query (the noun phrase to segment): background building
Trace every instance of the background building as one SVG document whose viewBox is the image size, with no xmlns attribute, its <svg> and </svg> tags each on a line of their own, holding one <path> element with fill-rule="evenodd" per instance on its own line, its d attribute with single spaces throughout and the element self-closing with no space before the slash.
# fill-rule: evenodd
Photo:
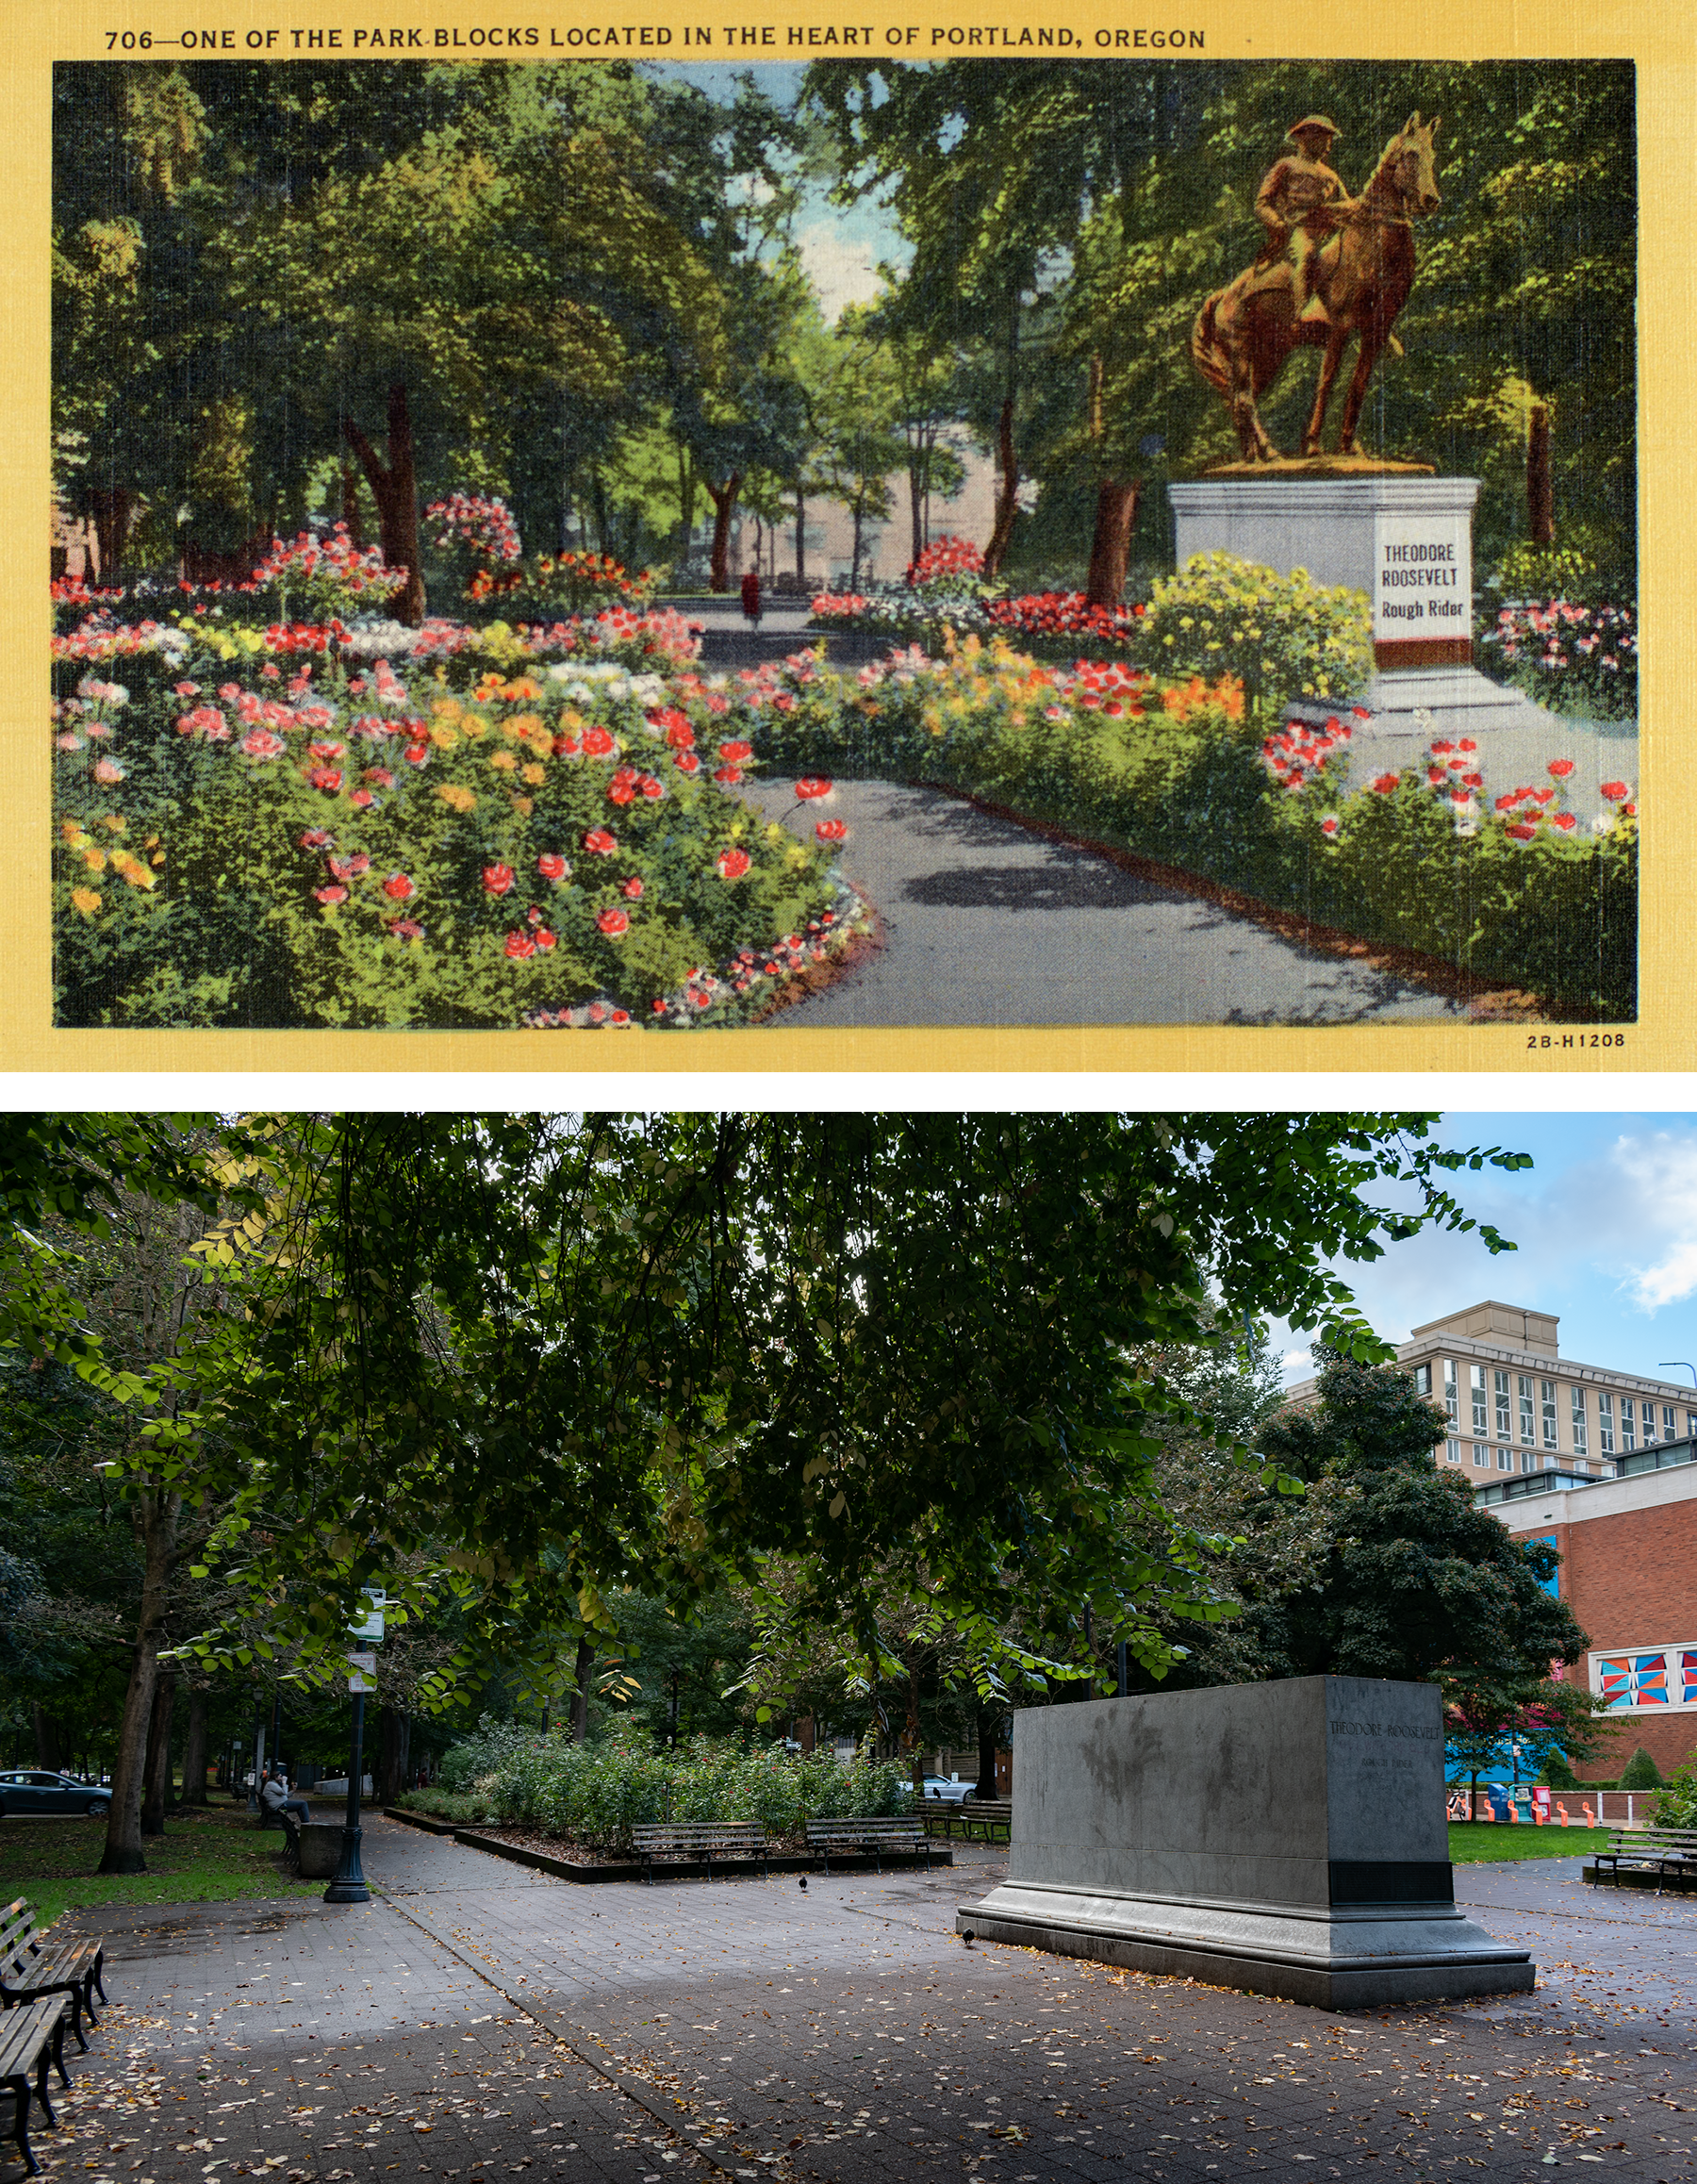
<svg viewBox="0 0 1697 2184">
<path fill-rule="evenodd" d="M 1479 1496 L 1516 1537 L 1551 1543 L 1563 1560 L 1553 1584 L 1590 1638 L 1590 1650 L 1575 1670 L 1628 1721 L 1609 1754 L 1580 1772 L 1596 1779 L 1617 1776 L 1635 1746 L 1642 1745 L 1665 1774 L 1697 1753 L 1697 1442 L 1689 1438 L 1620 1456 L 1616 1478 L 1590 1481 L 1570 1474 L 1488 1482 Z"/>
<path fill-rule="evenodd" d="M 1419 1390 L 1444 1407 L 1450 1422 L 1449 1435 L 1434 1449 L 1438 1461 L 1475 1477 L 1565 1471 L 1581 1480 L 1612 1478 L 1622 1459 L 1647 1448 L 1697 1438 L 1697 1389 L 1564 1358 L 1558 1353 L 1558 1317 L 1489 1299 L 1412 1330 L 1410 1338 L 1397 1347 L 1397 1361 L 1413 1373 Z M 1312 1396 L 1316 1383 L 1310 1379 L 1288 1391 L 1294 1402 Z"/>
</svg>

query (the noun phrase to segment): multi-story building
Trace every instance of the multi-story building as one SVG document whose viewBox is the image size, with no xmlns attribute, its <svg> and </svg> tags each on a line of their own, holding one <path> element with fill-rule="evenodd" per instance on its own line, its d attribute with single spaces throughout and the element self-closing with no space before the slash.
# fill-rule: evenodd
<svg viewBox="0 0 1697 2184">
<path fill-rule="evenodd" d="M 1418 1389 L 1446 1410 L 1450 1429 L 1434 1456 L 1477 1480 L 1482 1474 L 1570 1472 L 1577 1479 L 1611 1479 L 1622 1459 L 1644 1449 L 1697 1437 L 1697 1389 L 1565 1358 L 1558 1352 L 1558 1317 L 1489 1300 L 1414 1329 L 1409 1339 L 1397 1347 L 1398 1362 L 1412 1372 Z M 1293 1401 L 1314 1392 L 1311 1381 L 1290 1390 Z"/>
<path fill-rule="evenodd" d="M 1686 1439 L 1619 1455 L 1615 1478 L 1584 1480 L 1567 1471 L 1488 1481 L 1477 1496 L 1516 1537 L 1553 1545 L 1562 1559 L 1553 1583 L 1588 1635 L 1589 1652 L 1574 1669 L 1624 1722 L 1613 1750 L 1579 1772 L 1603 1779 L 1617 1775 L 1635 1746 L 1642 1745 L 1664 1773 L 1690 1759 L 1697 1745 L 1697 1441 Z"/>
</svg>

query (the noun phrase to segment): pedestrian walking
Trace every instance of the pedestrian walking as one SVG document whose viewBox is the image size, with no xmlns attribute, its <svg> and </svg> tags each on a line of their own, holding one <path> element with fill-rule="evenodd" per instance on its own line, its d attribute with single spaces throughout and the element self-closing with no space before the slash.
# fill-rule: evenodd
<svg viewBox="0 0 1697 2184">
<path fill-rule="evenodd" d="M 759 569 L 751 569 L 741 578 L 741 598 L 743 614 L 757 631 L 763 611 Z"/>
</svg>

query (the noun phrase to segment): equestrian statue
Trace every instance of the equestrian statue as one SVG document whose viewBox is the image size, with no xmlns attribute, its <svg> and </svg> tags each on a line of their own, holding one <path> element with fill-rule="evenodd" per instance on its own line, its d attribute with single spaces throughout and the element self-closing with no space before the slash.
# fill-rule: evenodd
<svg viewBox="0 0 1697 2184">
<path fill-rule="evenodd" d="M 1439 206 L 1433 149 L 1439 120 L 1423 123 L 1418 110 L 1390 141 L 1360 196 L 1351 199 L 1327 161 L 1338 129 L 1325 115 L 1309 115 L 1287 133 L 1297 151 L 1279 159 L 1262 182 L 1255 209 L 1268 234 L 1260 257 L 1228 286 L 1208 297 L 1192 332 L 1192 356 L 1200 373 L 1226 397 L 1246 463 L 1281 460 L 1260 420 L 1257 404 L 1298 346 L 1323 347 L 1325 354 L 1302 450 L 1304 457 L 1319 456 L 1328 404 L 1345 346 L 1353 336 L 1359 343 L 1337 445 L 1339 455 L 1355 455 L 1355 434 L 1375 364 L 1387 344 L 1400 354 L 1392 330 L 1412 285 L 1415 262 L 1412 222 Z"/>
</svg>

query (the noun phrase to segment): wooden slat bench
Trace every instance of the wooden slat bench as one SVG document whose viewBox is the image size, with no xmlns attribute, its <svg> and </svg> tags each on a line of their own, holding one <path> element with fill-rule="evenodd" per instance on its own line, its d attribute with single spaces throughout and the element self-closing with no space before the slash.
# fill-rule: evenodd
<svg viewBox="0 0 1697 2184">
<path fill-rule="evenodd" d="M 632 1831 L 634 1847 L 644 1862 L 646 1883 L 651 1885 L 654 1861 L 705 1862 L 709 1881 L 715 1856 L 761 1860 L 764 1878 L 767 1868 L 768 1848 L 764 1828 L 757 1822 L 666 1822 L 636 1825 Z"/>
<path fill-rule="evenodd" d="M 882 1855 L 902 1852 L 916 1854 L 923 1850 L 928 1869 L 931 1861 L 930 1838 L 922 1817 L 865 1816 L 845 1818 L 811 1819 L 806 1822 L 806 1838 L 809 1849 L 821 1855 L 827 1876 L 830 1871 L 830 1855 L 834 1851 L 840 1857 L 857 1850 L 872 1854 L 881 1873 Z"/>
<path fill-rule="evenodd" d="M 29 2144 L 27 2131 L 32 2073 L 34 2077 L 33 2094 L 49 2126 L 56 2125 L 47 2089 L 49 2066 L 57 2069 L 62 2085 L 70 2086 L 62 2053 L 64 2026 L 74 2005 L 63 1994 L 53 1994 L 8 2010 L 0 2021 L 0 2086 L 13 2096 L 13 2118 L 9 2131 L 1 2134 L 14 2139 L 29 2175 L 40 2175 L 40 2166 Z"/>
<path fill-rule="evenodd" d="M 1011 1837 L 1012 1799 L 982 1800 L 969 1799 L 958 1805 L 938 1805 L 929 1800 L 923 1809 L 923 1818 L 929 1832 L 937 1833 L 939 1821 L 944 1838 L 951 1838 L 958 1832 L 967 1839 L 996 1840 L 997 1828 L 1005 1840 Z"/>
<path fill-rule="evenodd" d="M 1591 1875 L 1598 1883 L 1606 1878 L 1602 1869 L 1607 1865 L 1610 1879 L 1618 1879 L 1623 1866 L 1628 1871 L 1656 1873 L 1658 1896 L 1667 1878 L 1697 1880 L 1697 1829 L 1646 1828 L 1613 1831 L 1608 1849 L 1595 1854 Z"/>
<path fill-rule="evenodd" d="M 15 2004 L 57 1993 L 71 1996 L 73 2028 L 81 2049 L 88 2049 L 81 2023 L 85 2011 L 91 2026 L 97 2023 L 92 2005 L 92 1993 L 98 1989 L 103 2004 L 107 2000 L 103 1984 L 104 1944 L 94 1940 L 44 1941 L 37 1928 L 34 1912 L 26 1900 L 19 1897 L 0 1912 L 0 2009 L 9 2011 Z"/>
</svg>

